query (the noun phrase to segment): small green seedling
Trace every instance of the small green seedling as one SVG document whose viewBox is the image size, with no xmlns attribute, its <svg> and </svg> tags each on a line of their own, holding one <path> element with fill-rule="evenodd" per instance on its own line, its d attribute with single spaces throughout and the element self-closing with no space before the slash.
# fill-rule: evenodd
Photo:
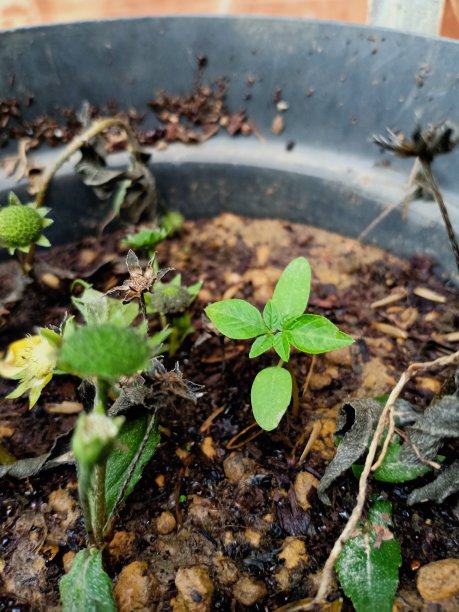
<svg viewBox="0 0 459 612">
<path fill-rule="evenodd" d="M 143 335 L 133 328 L 104 323 L 79 327 L 62 343 L 58 360 L 58 367 L 63 371 L 94 381 L 96 392 L 92 412 L 80 414 L 75 430 L 72 443 L 79 470 L 78 486 L 80 499 L 90 543 L 101 547 L 104 540 L 104 529 L 107 522 L 105 494 L 105 483 L 107 462 L 125 418 L 115 418 L 107 416 L 107 403 L 110 386 L 117 382 L 121 377 L 133 375 L 147 367 L 150 356 L 150 350 Z M 94 488 L 94 502 L 91 503 L 90 492 Z M 95 487 L 90 485 L 95 481 Z"/>
<path fill-rule="evenodd" d="M 184 222 L 184 218 L 179 212 L 167 211 L 161 218 L 157 227 L 141 230 L 135 234 L 131 234 L 126 236 L 122 243 L 130 248 L 134 250 L 145 250 L 149 259 L 153 258 L 155 253 L 155 249 L 158 244 L 166 239 L 171 237 L 181 229 Z"/>
<path fill-rule="evenodd" d="M 72 610 L 116 610 L 111 588 L 111 582 L 103 568 L 101 551 L 111 532 L 116 513 L 139 479 L 144 465 L 151 457 L 159 443 L 159 436 L 155 428 L 156 416 L 130 421 L 123 416 L 109 416 L 108 411 L 108 393 L 124 377 L 134 376 L 148 368 L 152 352 L 140 328 L 123 327 L 119 316 L 115 323 L 95 323 L 75 327 L 62 341 L 57 361 L 59 370 L 93 381 L 96 390 L 92 411 L 80 413 L 72 438 L 72 448 L 78 467 L 78 492 L 88 538 L 89 547 L 79 551 L 70 573 L 63 577 L 60 583 L 61 600 L 64 612 Z M 100 300 L 108 302 L 109 298 L 103 296 Z M 95 312 L 88 309 L 92 317 Z"/>
<path fill-rule="evenodd" d="M 129 234 L 122 242 L 123 245 L 135 250 L 144 250 L 147 254 L 148 258 L 151 259 L 154 255 L 156 246 L 161 242 L 167 238 L 167 232 L 164 228 L 158 227 L 141 230 L 135 234 Z"/>
<path fill-rule="evenodd" d="M 354 341 L 350 336 L 342 332 L 326 318 L 320 315 L 304 314 L 309 298 L 311 279 L 310 265 L 304 257 L 298 257 L 289 263 L 283 272 L 275 288 L 272 299 L 267 302 L 262 314 L 252 304 L 240 299 L 227 299 L 209 305 L 205 310 L 206 314 L 219 331 L 229 338 L 238 340 L 255 338 L 248 357 L 254 358 L 273 348 L 280 358 L 278 365 L 266 368 L 259 372 L 253 381 L 251 393 L 251 403 L 255 419 L 262 429 L 269 431 L 276 428 L 289 405 L 296 385 L 294 374 L 289 363 L 291 347 L 308 354 L 320 354 L 349 345 Z"/>
</svg>

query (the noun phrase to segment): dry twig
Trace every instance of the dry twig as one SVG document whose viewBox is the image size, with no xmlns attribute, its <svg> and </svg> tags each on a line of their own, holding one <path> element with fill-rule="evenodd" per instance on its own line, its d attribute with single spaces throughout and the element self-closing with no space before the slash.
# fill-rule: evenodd
<svg viewBox="0 0 459 612">
<path fill-rule="evenodd" d="M 297 465 L 301 465 L 304 461 L 310 452 L 314 444 L 318 437 L 321 430 L 321 423 L 318 421 L 316 421 L 313 426 L 307 443 L 299 459 L 298 460 Z"/>
</svg>

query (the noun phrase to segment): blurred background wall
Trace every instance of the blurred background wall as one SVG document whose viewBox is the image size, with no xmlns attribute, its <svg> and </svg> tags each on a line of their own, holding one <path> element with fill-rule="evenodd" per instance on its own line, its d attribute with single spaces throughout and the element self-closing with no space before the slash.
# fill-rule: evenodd
<svg viewBox="0 0 459 612">
<path fill-rule="evenodd" d="M 369 4 L 389 2 L 410 7 L 413 13 L 423 10 L 424 3 L 437 2 L 441 5 L 440 32 L 444 36 L 459 38 L 459 0 L 0 0 L 0 28 L 9 28 L 30 25 L 89 19 L 124 17 L 146 15 L 201 14 L 234 14 L 284 16 L 323 19 L 361 23 L 366 23 L 371 11 Z"/>
</svg>

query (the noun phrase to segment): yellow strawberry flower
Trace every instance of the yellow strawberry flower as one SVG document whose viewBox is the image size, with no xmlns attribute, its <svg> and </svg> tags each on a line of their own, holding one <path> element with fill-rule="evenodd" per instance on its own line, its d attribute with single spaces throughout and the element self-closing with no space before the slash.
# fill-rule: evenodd
<svg viewBox="0 0 459 612">
<path fill-rule="evenodd" d="M 11 344 L 8 349 L 4 359 L 0 361 L 0 376 L 21 381 L 18 387 L 6 397 L 11 400 L 29 392 L 29 408 L 33 407 L 38 400 L 44 387 L 49 383 L 55 370 L 61 336 L 52 330 L 40 327 L 38 335 L 28 336 Z"/>
</svg>

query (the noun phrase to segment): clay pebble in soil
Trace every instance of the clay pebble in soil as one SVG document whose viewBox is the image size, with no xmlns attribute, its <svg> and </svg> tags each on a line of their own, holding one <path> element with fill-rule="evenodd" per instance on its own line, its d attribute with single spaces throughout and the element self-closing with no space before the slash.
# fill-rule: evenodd
<svg viewBox="0 0 459 612">
<path fill-rule="evenodd" d="M 417 575 L 417 588 L 424 600 L 431 602 L 440 602 L 443 600 L 449 599 L 459 593 L 459 558 L 449 558 L 430 563 L 420 568 Z"/>
</svg>

